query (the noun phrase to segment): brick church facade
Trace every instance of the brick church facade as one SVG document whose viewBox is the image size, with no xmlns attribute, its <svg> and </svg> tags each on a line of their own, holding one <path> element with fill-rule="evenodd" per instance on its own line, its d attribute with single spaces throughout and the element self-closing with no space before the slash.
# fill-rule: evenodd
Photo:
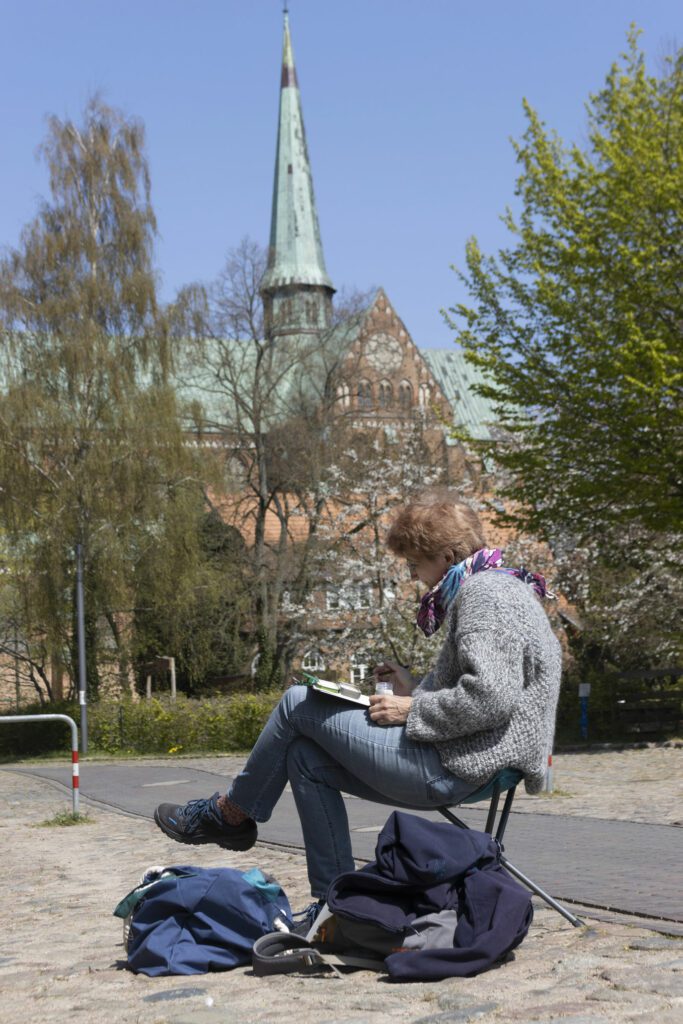
<svg viewBox="0 0 683 1024">
<path fill-rule="evenodd" d="M 465 468 L 462 447 L 450 439 L 450 424 L 465 426 L 474 437 L 487 436 L 494 413 L 489 404 L 472 390 L 478 374 L 454 345 L 447 350 L 419 349 L 386 292 L 380 287 L 352 331 L 339 333 L 348 349 L 349 376 L 342 374 L 336 390 L 339 406 L 350 413 L 359 429 L 398 430 L 417 415 L 442 443 L 449 482 L 460 483 Z M 287 13 L 285 16 L 278 133 L 267 270 L 261 286 L 266 326 L 277 337 L 300 337 L 329 329 L 335 289 L 326 271 Z"/>
</svg>

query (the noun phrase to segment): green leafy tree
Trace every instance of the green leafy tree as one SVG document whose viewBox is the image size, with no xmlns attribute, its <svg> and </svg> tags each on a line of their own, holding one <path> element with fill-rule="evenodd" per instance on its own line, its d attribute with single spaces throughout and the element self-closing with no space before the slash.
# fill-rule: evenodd
<svg viewBox="0 0 683 1024">
<path fill-rule="evenodd" d="M 187 515 L 183 510 L 166 529 L 164 545 L 149 549 L 143 562 L 135 619 L 134 647 L 140 661 L 147 662 L 158 656 L 172 655 L 176 658 L 178 686 L 191 694 L 218 688 L 229 677 L 240 676 L 249 657 L 242 635 L 244 620 L 248 612 L 245 544 L 238 531 L 226 524 L 215 509 L 207 512 L 202 508 L 199 512 L 198 531 L 190 536 L 190 551 L 188 547 Z M 184 566 L 183 572 L 175 573 L 177 565 Z"/>
<path fill-rule="evenodd" d="M 681 343 L 683 314 L 683 51 L 667 58 L 659 75 L 648 74 L 635 30 L 630 31 L 628 51 L 612 66 L 602 90 L 588 99 L 586 144 L 566 146 L 526 103 L 527 130 L 515 147 L 521 169 L 516 188 L 520 211 L 503 217 L 512 241 L 495 256 L 484 256 L 475 238 L 468 241 L 464 279 L 472 300 L 451 310 L 461 343 L 485 377 L 480 392 L 496 403 L 497 429 L 492 440 L 472 443 L 496 470 L 498 492 L 506 501 L 503 519 L 554 543 L 568 596 L 580 606 L 594 649 L 613 662 L 671 659 L 680 655 L 680 634 L 666 612 L 680 595 L 680 573 L 674 573 L 674 554 L 681 525 L 682 463 Z M 653 614 L 642 616 L 647 601 Z"/>
<path fill-rule="evenodd" d="M 588 100 L 587 146 L 565 146 L 525 103 L 528 128 L 515 149 L 522 169 L 516 185 L 522 212 L 504 216 L 514 242 L 495 257 L 484 256 L 474 238 L 467 245 L 467 272 L 463 275 L 474 303 L 454 310 L 465 322 L 458 338 L 488 378 L 481 392 L 497 402 L 497 416 L 505 437 L 482 447 L 509 476 L 506 492 L 515 502 L 514 518 L 531 531 L 546 532 L 564 528 L 582 538 L 605 526 L 634 527 L 661 534 L 681 526 L 681 341 L 683 310 L 683 52 L 668 60 L 659 78 L 648 74 L 633 30 L 628 52 L 611 68 L 604 89 Z"/>
<path fill-rule="evenodd" d="M 42 663 L 56 662 L 74 677 L 74 547 L 80 542 L 85 553 L 86 646 L 89 690 L 95 694 L 104 665 L 126 680 L 131 674 L 131 624 L 145 559 L 164 545 L 170 522 L 177 533 L 179 515 L 185 524 L 186 548 L 192 549 L 199 489 L 193 461 L 184 438 L 169 377 L 167 333 L 157 302 L 152 253 L 156 229 L 142 125 L 92 98 L 81 125 L 51 117 L 41 152 L 49 168 L 50 196 L 23 232 L 19 246 L 0 261 L 1 392 L 0 397 L 0 518 L 14 569 L 2 581 L 20 592 L 12 607 L 21 607 L 21 638 L 39 640 Z M 172 572 L 182 577 L 186 562 L 181 547 Z"/>
</svg>

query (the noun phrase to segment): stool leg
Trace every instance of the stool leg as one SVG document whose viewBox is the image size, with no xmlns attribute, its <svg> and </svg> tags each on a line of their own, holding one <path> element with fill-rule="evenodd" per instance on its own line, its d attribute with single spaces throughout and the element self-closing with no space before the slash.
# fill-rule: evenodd
<svg viewBox="0 0 683 1024">
<path fill-rule="evenodd" d="M 583 921 L 574 915 L 548 894 L 513 865 L 505 856 L 501 854 L 500 862 L 507 871 L 543 900 L 566 919 L 575 927 L 581 927 L 585 925 Z"/>
<path fill-rule="evenodd" d="M 500 787 L 497 783 L 493 789 L 485 828 L 485 832 L 490 835 L 492 835 L 501 791 Z"/>
<path fill-rule="evenodd" d="M 508 790 L 497 828 L 496 837 L 495 837 L 498 842 L 502 844 L 503 837 L 509 816 L 516 788 L 516 786 Z"/>
</svg>

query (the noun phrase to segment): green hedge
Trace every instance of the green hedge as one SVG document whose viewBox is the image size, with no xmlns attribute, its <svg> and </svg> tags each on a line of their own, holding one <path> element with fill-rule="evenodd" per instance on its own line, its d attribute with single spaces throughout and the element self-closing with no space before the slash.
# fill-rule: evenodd
<svg viewBox="0 0 683 1024">
<path fill-rule="evenodd" d="M 249 750 L 253 746 L 281 692 L 258 694 L 238 694 L 193 701 L 179 694 L 175 704 L 166 697 L 149 700 L 92 703 L 88 709 L 88 752 L 151 754 L 176 754 Z M 70 748 L 70 733 L 65 723 L 47 722 L 43 723 L 14 723 L 0 726 L 0 757 L 6 758 L 41 755 Z M 21 714 L 67 714 L 80 724 L 80 712 L 77 705 L 62 703 L 22 708 Z"/>
<path fill-rule="evenodd" d="M 28 756 L 55 751 L 71 751 L 71 732 L 66 722 L 56 722 L 40 722 L 0 724 L 0 757 L 6 758 Z M 69 716 L 79 723 L 79 712 L 77 703 L 62 701 L 45 706 L 38 703 L 21 707 L 18 712 L 14 710 L 3 712 L 2 717 L 19 714 L 24 715 L 61 714 Z"/>
</svg>

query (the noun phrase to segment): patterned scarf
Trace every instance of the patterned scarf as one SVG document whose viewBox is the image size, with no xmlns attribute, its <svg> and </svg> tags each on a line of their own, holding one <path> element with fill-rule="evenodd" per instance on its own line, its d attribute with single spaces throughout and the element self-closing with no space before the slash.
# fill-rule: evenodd
<svg viewBox="0 0 683 1024">
<path fill-rule="evenodd" d="M 445 620 L 449 607 L 457 594 L 463 581 L 475 573 L 490 569 L 494 569 L 514 576 L 531 586 L 540 597 L 553 597 L 547 590 L 545 579 L 541 574 L 528 572 L 524 567 L 516 568 L 502 568 L 503 556 L 500 549 L 490 549 L 483 548 L 448 570 L 442 579 L 422 597 L 416 623 L 426 636 L 432 636 Z"/>
</svg>

